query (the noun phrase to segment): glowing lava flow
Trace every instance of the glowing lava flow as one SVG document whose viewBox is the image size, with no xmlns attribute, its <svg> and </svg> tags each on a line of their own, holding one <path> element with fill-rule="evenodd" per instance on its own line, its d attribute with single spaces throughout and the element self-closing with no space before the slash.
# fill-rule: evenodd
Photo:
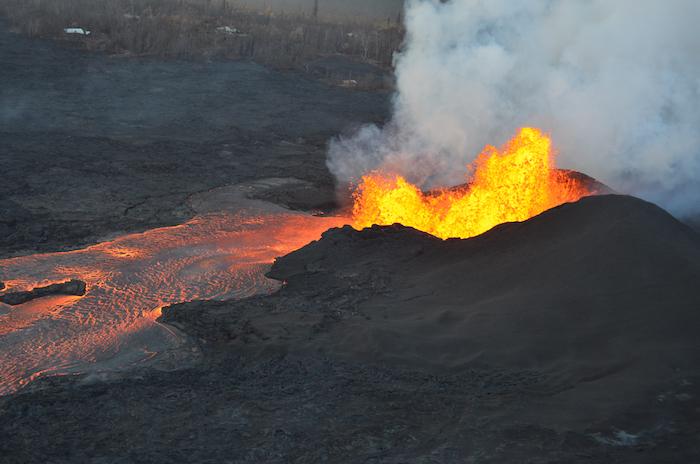
<svg viewBox="0 0 700 464">
<path fill-rule="evenodd" d="M 550 139 L 537 129 L 524 128 L 500 150 L 490 146 L 486 147 L 471 167 L 473 174 L 468 186 L 459 189 L 443 190 L 426 194 L 400 176 L 375 173 L 365 176 L 354 194 L 353 227 L 360 229 L 376 224 L 387 225 L 398 223 L 424 231 L 441 238 L 469 238 L 480 234 L 502 223 L 526 220 L 546 210 L 566 202 L 575 201 L 590 193 L 584 187 L 570 179 L 567 174 L 555 169 Z"/>
<path fill-rule="evenodd" d="M 226 299 L 243 297 L 276 290 L 280 284 L 263 276 L 274 259 L 319 238 L 324 230 L 347 223 L 345 218 L 313 216 L 289 212 L 266 212 L 258 210 L 251 212 L 204 214 L 180 226 L 162 228 L 126 236 L 77 251 L 36 255 L 0 260 L 0 281 L 5 281 L 11 290 L 23 290 L 76 278 L 86 282 L 88 291 L 84 297 L 47 297 L 13 307 L 0 304 L 0 394 L 6 394 L 42 375 L 111 370 L 128 367 L 179 345 L 184 341 L 177 333 L 155 322 L 163 306 L 198 299 Z"/>
</svg>

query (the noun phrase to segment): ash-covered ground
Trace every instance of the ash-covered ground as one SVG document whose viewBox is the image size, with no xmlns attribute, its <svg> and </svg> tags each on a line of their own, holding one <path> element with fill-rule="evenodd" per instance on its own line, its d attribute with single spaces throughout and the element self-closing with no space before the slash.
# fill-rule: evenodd
<svg viewBox="0 0 700 464">
<path fill-rule="evenodd" d="M 293 177 L 310 182 L 315 187 L 282 198 L 294 208 L 321 209 L 332 207 L 334 199 L 332 180 L 325 166 L 325 146 L 330 137 L 367 121 L 382 121 L 389 112 L 389 94 L 333 87 L 295 73 L 278 73 L 249 62 L 193 62 L 111 57 L 68 49 L 47 41 L 29 39 L 10 32 L 0 23 L 0 162 L 3 180 L 0 184 L 0 258 L 34 252 L 73 249 L 124 233 L 181 223 L 195 215 L 185 204 L 189 196 L 221 186 L 270 177 Z"/>
<path fill-rule="evenodd" d="M 629 197 L 608 194 L 555 208 L 521 224 L 504 224 L 475 239 L 444 241 L 402 226 L 378 227 L 359 232 L 347 227 L 328 231 L 321 240 L 276 261 L 268 276 L 286 283 L 278 293 L 236 301 L 194 302 L 164 308 L 161 321 L 183 331 L 202 355 L 179 370 L 132 369 L 121 375 L 80 375 L 42 378 L 15 394 L 0 398 L 0 463 L 328 462 L 643 463 L 700 461 L 700 343 L 696 337 L 700 321 L 700 235 L 654 205 Z M 302 209 L 331 208 L 334 199 L 331 179 L 323 164 L 326 138 L 361 121 L 384 119 L 389 96 L 328 87 L 294 74 L 278 74 L 249 63 L 192 63 L 128 60 L 80 53 L 3 32 L 0 36 L 3 120 L 1 157 L 6 181 L 0 184 L 0 256 L 74 248 L 125 232 L 184 222 L 193 214 L 187 200 L 197 193 L 259 177 L 295 177 L 309 182 L 303 188 L 268 190 L 264 199 Z"/>
</svg>

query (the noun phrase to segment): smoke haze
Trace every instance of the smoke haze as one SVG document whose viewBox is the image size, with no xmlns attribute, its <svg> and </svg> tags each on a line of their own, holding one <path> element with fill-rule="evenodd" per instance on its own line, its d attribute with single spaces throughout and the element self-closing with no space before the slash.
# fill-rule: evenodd
<svg viewBox="0 0 700 464">
<path fill-rule="evenodd" d="M 331 141 L 327 166 L 343 186 L 372 169 L 395 171 L 426 188 L 464 183 L 465 168 L 486 144 L 502 145 L 522 126 L 537 126 L 550 134 L 559 153 L 557 165 L 590 174 L 621 192 L 639 195 L 681 214 L 700 211 L 700 40 L 695 27 L 700 15 L 700 2 L 693 0 L 592 0 L 586 1 L 542 0 L 408 0 L 406 7 L 407 38 L 403 52 L 396 57 L 397 90 L 392 121 L 382 128 L 367 125 L 351 136 Z"/>
</svg>

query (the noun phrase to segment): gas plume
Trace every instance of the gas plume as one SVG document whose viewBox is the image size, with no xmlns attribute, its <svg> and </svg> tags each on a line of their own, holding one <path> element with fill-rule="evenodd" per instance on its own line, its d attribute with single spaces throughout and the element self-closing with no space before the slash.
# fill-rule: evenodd
<svg viewBox="0 0 700 464">
<path fill-rule="evenodd" d="M 486 144 L 502 144 L 520 126 L 538 126 L 552 137 L 560 166 L 588 173 L 619 191 L 642 196 L 682 215 L 700 211 L 700 57 L 696 24 L 700 16 L 700 2 L 693 0 L 598 0 L 578 1 L 552 0 L 408 0 L 405 17 L 407 34 L 403 50 L 395 58 L 397 89 L 393 102 L 393 118 L 383 127 L 369 125 L 348 136 L 331 140 L 327 164 L 341 186 L 355 183 L 373 169 L 398 174 L 426 189 L 464 183 L 464 169 Z"/>
</svg>

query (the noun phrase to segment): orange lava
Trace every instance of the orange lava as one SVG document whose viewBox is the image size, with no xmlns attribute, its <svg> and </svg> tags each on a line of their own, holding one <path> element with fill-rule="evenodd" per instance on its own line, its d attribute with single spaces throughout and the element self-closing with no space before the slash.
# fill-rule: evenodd
<svg viewBox="0 0 700 464">
<path fill-rule="evenodd" d="M 143 257 L 143 251 L 137 248 L 121 247 L 116 245 L 112 247 L 107 247 L 103 249 L 104 253 L 108 255 L 116 258 L 127 259 L 137 259 Z"/>
<path fill-rule="evenodd" d="M 285 211 L 269 212 L 243 208 L 237 213 L 217 213 L 198 216 L 183 224 L 128 235 L 76 251 L 40 254 L 0 260 L 0 279 L 13 291 L 22 291 L 71 279 L 81 279 L 88 285 L 85 296 L 51 296 L 38 299 L 13 307 L 0 303 L 0 396 L 9 393 L 41 376 L 124 368 L 141 362 L 182 343 L 182 336 L 171 329 L 155 322 L 165 306 L 198 299 L 219 299 L 239 298 L 275 291 L 281 283 L 266 278 L 265 274 L 275 259 L 318 239 L 326 229 L 347 224 L 346 217 L 318 217 Z"/>
<path fill-rule="evenodd" d="M 485 232 L 501 223 L 523 221 L 563 203 L 575 201 L 591 193 L 582 186 L 568 178 L 566 174 L 555 170 L 551 139 L 537 129 L 521 128 L 517 135 L 500 149 L 488 145 L 469 168 L 472 174 L 467 186 L 455 189 L 447 189 L 426 193 L 400 176 L 377 172 L 362 177 L 362 181 L 354 193 L 353 226 L 360 229 L 374 225 L 389 225 L 398 223 L 421 230 L 441 238 L 469 238 Z"/>
</svg>

